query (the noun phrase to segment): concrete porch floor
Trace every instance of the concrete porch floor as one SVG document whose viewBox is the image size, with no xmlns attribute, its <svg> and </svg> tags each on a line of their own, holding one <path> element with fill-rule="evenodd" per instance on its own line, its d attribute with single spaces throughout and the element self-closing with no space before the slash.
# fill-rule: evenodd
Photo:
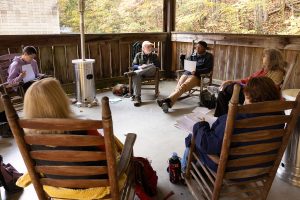
<svg viewBox="0 0 300 200">
<path fill-rule="evenodd" d="M 174 151 L 181 157 L 184 150 L 184 138 L 188 134 L 174 127 L 175 121 L 184 114 L 190 113 L 197 105 L 198 97 L 193 97 L 185 99 L 176 103 L 172 110 L 167 115 L 158 107 L 153 97 L 153 91 L 143 90 L 142 95 L 143 105 L 138 108 L 133 106 L 133 103 L 127 98 L 121 98 L 122 100 L 114 103 L 110 103 L 112 114 L 115 135 L 123 142 L 125 138 L 124 134 L 132 132 L 137 134 L 137 139 L 134 148 L 135 156 L 142 156 L 148 158 L 152 163 L 153 168 L 157 171 L 158 179 L 158 196 L 153 199 L 161 200 L 172 190 L 175 194 L 168 199 L 170 200 L 193 199 L 186 186 L 180 185 L 175 185 L 169 182 L 169 176 L 166 170 L 168 163 L 168 159 Z M 4 159 L 4 163 L 10 163 L 21 172 L 25 172 L 26 168 L 16 145 L 13 139 L 5 139 L 0 137 L 0 153 Z M 299 199 L 300 193 L 300 188 L 296 187 L 284 182 L 278 178 L 275 179 L 267 200 L 292 200 Z M 6 194 L 3 187 L 0 188 L 2 200 L 36 200 L 37 198 L 32 184 L 22 192 L 12 195 Z M 101 119 L 101 107 L 85 108 L 79 108 L 72 106 L 73 110 L 76 115 L 82 118 Z M 160 83 L 160 97 L 165 97 L 175 88 L 176 81 L 165 81 Z M 110 92 L 106 92 L 96 95 L 100 101 L 103 96 L 107 96 L 112 100 L 119 99 Z"/>
</svg>

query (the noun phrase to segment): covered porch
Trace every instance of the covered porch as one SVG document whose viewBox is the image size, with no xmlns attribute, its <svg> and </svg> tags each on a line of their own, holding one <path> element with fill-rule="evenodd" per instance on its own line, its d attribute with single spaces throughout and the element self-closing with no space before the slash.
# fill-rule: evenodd
<svg viewBox="0 0 300 200">
<path fill-rule="evenodd" d="M 260 68 L 262 62 L 261 57 L 264 48 L 278 48 L 283 52 L 285 60 L 288 62 L 285 88 L 300 88 L 299 69 L 300 38 L 296 36 L 256 35 L 220 34 L 198 33 L 182 33 L 174 32 L 174 20 L 171 13 L 165 12 L 166 17 L 164 21 L 164 32 L 156 33 L 94 34 L 86 34 L 86 58 L 95 59 L 94 74 L 99 101 L 103 96 L 115 98 L 110 91 L 102 92 L 118 83 L 125 83 L 129 80 L 122 75 L 131 67 L 133 47 L 134 42 L 148 40 L 155 43 L 161 64 L 160 97 L 166 97 L 175 87 L 175 73 L 180 67 L 179 55 L 183 53 L 188 55 L 193 52 L 192 40 L 203 40 L 207 42 L 214 56 L 213 82 L 217 84 L 224 80 L 231 79 L 238 79 L 249 75 Z M 141 91 L 144 103 L 140 108 L 135 108 L 129 98 L 111 104 L 115 135 L 124 141 L 124 134 L 130 132 L 137 133 L 137 140 L 134 150 L 136 156 L 143 156 L 152 161 L 153 168 L 157 171 L 159 179 L 158 188 L 159 192 L 157 199 L 162 199 L 172 190 L 175 194 L 169 199 L 193 199 L 186 186 L 171 184 L 168 179 L 167 166 L 167 161 L 173 151 L 182 156 L 184 149 L 184 138 L 188 134 L 175 128 L 174 123 L 181 116 L 190 112 L 197 106 L 198 98 L 196 97 L 185 99 L 177 103 L 170 113 L 165 115 L 156 104 L 153 91 Z M 38 54 L 37 59 L 41 72 L 51 75 L 59 80 L 68 94 L 73 95 L 75 91 L 74 68 L 71 60 L 80 58 L 80 34 L 62 34 L 60 35 L 0 35 L 0 55 L 20 53 L 23 46 L 32 45 L 38 48 Z M 0 138 L 1 147 L 0 154 L 4 156 L 4 161 L 12 163 L 20 171 L 25 173 L 26 169 L 13 139 L 6 139 Z M 268 199 L 296 199 L 300 194 L 300 189 L 282 181 L 276 178 L 271 189 Z M 74 106 L 73 109 L 78 117 L 100 119 L 100 107 L 86 108 L 78 108 Z M 12 196 L 6 195 L 1 188 L 2 199 L 37 199 L 32 186 L 23 192 Z"/>
<path fill-rule="evenodd" d="M 153 91 L 143 91 L 143 95 L 145 104 L 137 109 L 128 98 L 124 98 L 120 101 L 110 104 L 114 127 L 114 134 L 122 141 L 126 140 L 124 134 L 132 132 L 137 134 L 137 139 L 134 148 L 135 156 L 142 156 L 151 160 L 152 167 L 157 171 L 158 179 L 158 195 L 153 199 L 161 200 L 172 190 L 175 194 L 168 199 L 175 200 L 187 199 L 192 200 L 193 198 L 188 190 L 187 186 L 172 184 L 169 180 L 169 175 L 166 170 L 168 164 L 168 160 L 173 152 L 177 152 L 179 156 L 182 156 L 185 147 L 184 140 L 188 133 L 178 129 L 174 125 L 176 120 L 185 114 L 189 113 L 197 107 L 198 97 L 188 98 L 178 102 L 168 114 L 163 113 L 156 104 L 153 98 Z M 21 172 L 27 171 L 21 156 L 13 138 L 6 139 L 0 138 L 0 154 L 3 155 L 5 163 L 11 163 Z M 300 194 L 300 189 L 287 183 L 276 177 L 274 181 L 268 197 L 269 200 L 282 200 L 280 199 L 292 200 L 297 199 Z M 12 195 L 5 194 L 4 188 L 1 188 L 1 194 L 2 200 L 38 200 L 32 185 L 22 192 Z M 79 108 L 72 105 L 72 109 L 77 116 L 81 118 L 97 119 L 101 118 L 101 107 L 83 108 Z M 175 80 L 167 80 L 160 83 L 161 96 L 166 96 L 172 91 L 176 84 Z M 97 94 L 97 98 L 100 99 L 104 96 L 108 96 L 111 100 L 117 98 L 109 91 Z"/>
</svg>

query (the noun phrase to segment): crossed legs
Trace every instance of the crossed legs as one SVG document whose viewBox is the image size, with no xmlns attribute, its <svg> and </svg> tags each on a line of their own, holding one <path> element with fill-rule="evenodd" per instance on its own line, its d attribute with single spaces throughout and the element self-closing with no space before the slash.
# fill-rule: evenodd
<svg viewBox="0 0 300 200">
<path fill-rule="evenodd" d="M 200 79 L 197 77 L 193 75 L 182 75 L 179 80 L 175 89 L 174 92 L 169 95 L 168 98 L 160 100 L 157 100 L 158 105 L 163 108 L 164 112 L 167 112 L 168 107 L 171 108 L 176 102 L 179 97 L 184 93 L 199 85 L 200 83 Z M 166 108 L 165 106 L 166 104 L 167 106 Z"/>
<path fill-rule="evenodd" d="M 168 98 L 169 98 L 171 102 L 170 103 L 171 108 L 176 102 L 179 97 L 184 93 L 199 85 L 200 83 L 200 79 L 197 77 L 193 75 L 182 75 L 179 80 L 177 85 L 173 93 L 170 94 Z"/>
</svg>

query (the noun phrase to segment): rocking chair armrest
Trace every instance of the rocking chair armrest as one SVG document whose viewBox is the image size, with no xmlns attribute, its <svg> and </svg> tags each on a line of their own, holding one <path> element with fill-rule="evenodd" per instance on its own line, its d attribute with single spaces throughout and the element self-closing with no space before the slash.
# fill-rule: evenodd
<svg viewBox="0 0 300 200">
<path fill-rule="evenodd" d="M 200 74 L 201 79 L 202 78 L 207 78 L 211 76 L 212 74 L 212 72 L 208 72 L 210 73 Z"/>
<path fill-rule="evenodd" d="M 176 70 L 176 73 L 182 73 L 186 70 L 183 69 L 179 69 L 181 70 Z"/>
<path fill-rule="evenodd" d="M 132 133 L 128 133 L 126 137 L 126 138 L 123 150 L 121 154 L 121 157 L 119 163 L 117 167 L 117 176 L 119 177 L 127 168 L 132 157 L 133 151 L 133 146 L 135 142 L 136 138 L 136 134 Z"/>
<path fill-rule="evenodd" d="M 178 80 L 179 80 L 181 76 L 184 72 L 186 70 L 182 69 L 179 69 L 181 70 L 176 70 L 176 75 Z"/>
<path fill-rule="evenodd" d="M 0 83 L 0 87 L 10 88 L 17 87 L 23 85 L 23 84 L 22 80 L 21 82 L 13 83 L 6 82 L 1 84 Z"/>
</svg>

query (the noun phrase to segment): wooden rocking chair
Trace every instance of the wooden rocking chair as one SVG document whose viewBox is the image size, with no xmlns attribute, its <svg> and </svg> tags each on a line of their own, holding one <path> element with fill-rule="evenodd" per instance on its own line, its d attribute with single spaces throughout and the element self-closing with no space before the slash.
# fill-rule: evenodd
<svg viewBox="0 0 300 200">
<path fill-rule="evenodd" d="M 200 161 L 195 149 L 195 141 L 192 137 L 191 148 L 188 160 L 188 164 L 186 174 L 186 182 L 191 192 L 195 199 L 211 199 L 215 200 L 225 196 L 231 199 L 266 199 L 270 189 L 285 150 L 300 113 L 300 95 L 299 93 L 295 101 L 273 101 L 257 103 L 239 106 L 238 103 L 238 97 L 240 86 L 236 84 L 234 88 L 234 92 L 230 102 L 224 137 L 220 156 L 216 155 L 209 155 L 212 161 L 219 165 L 216 173 L 206 166 Z M 238 113 L 269 113 L 288 110 L 293 109 L 289 115 L 274 115 L 262 116 L 239 120 L 235 120 Z M 234 129 L 241 128 L 268 127 L 279 124 L 285 124 L 284 129 L 279 129 L 254 131 L 240 134 L 233 134 Z M 231 143 L 236 143 L 253 142 L 255 141 L 261 141 L 259 144 L 235 147 L 231 146 Z M 266 167 L 259 167 L 247 169 L 240 169 L 244 166 L 254 166 L 267 163 L 274 163 L 270 166 Z M 234 156 L 239 158 L 229 160 L 229 156 Z M 263 152 L 275 151 L 271 154 L 263 154 Z M 237 167 L 234 171 L 227 169 Z M 277 142 L 280 137 L 282 138 L 281 142 Z M 271 139 L 277 138 L 276 141 Z"/>
<path fill-rule="evenodd" d="M 209 86 L 213 85 L 213 76 L 214 64 L 211 72 L 210 72 L 206 74 L 201 74 L 200 77 L 200 85 L 196 87 L 191 89 L 191 90 L 186 92 L 185 95 L 181 96 L 178 100 L 182 100 L 189 97 L 195 96 L 199 96 L 199 101 L 200 99 L 199 105 L 200 107 L 201 101 L 200 95 L 203 90 Z M 183 74 L 185 70 L 183 69 L 184 67 L 184 60 L 186 56 L 185 54 L 184 54 L 180 56 L 180 62 L 181 68 L 180 70 L 176 70 L 177 81 L 179 81 L 180 78 Z M 216 42 L 215 40 L 212 46 L 208 48 L 208 52 L 212 53 L 213 57 L 215 54 L 215 50 Z M 194 51 L 195 40 L 192 41 L 193 51 Z"/>
<path fill-rule="evenodd" d="M 101 199 L 111 199 L 115 200 L 124 199 L 133 199 L 134 193 L 131 172 L 131 158 L 133 155 L 133 145 L 137 136 L 132 133 L 127 134 L 125 144 L 122 152 L 120 161 L 116 163 L 115 147 L 112 120 L 109 104 L 109 99 L 106 97 L 102 98 L 102 120 L 63 119 L 45 119 L 41 118 L 37 119 L 19 119 L 19 118 L 10 101 L 9 97 L 6 95 L 2 97 L 7 115 L 8 120 L 17 144 L 22 156 L 35 189 L 39 200 L 44 200 L 52 198 L 42 189 L 45 185 L 57 187 L 70 188 L 75 189 L 79 188 L 84 189 L 98 187 L 110 187 L 110 194 Z M 69 131 L 92 130 L 103 129 L 104 137 L 85 135 L 61 134 L 36 134 L 24 135 L 24 128 L 28 129 Z M 127 177 L 123 188 L 119 188 L 118 180 L 125 172 Z M 86 147 L 93 147 L 96 151 L 80 150 L 65 150 L 70 148 Z M 108 163 L 98 166 L 83 164 L 87 162 L 95 162 Z M 55 165 L 37 164 L 41 160 L 48 162 L 55 162 Z M 37 144 L 48 150 L 33 149 Z M 75 166 L 67 166 L 67 162 L 80 163 Z M 105 144 L 105 151 L 95 148 Z M 80 177 L 93 176 L 99 176 L 93 179 L 81 178 Z M 49 150 L 49 147 L 62 147 L 54 150 Z M 69 178 L 58 178 L 57 176 L 71 177 Z M 56 164 L 61 162 L 65 164 Z M 98 178 L 103 176 L 107 178 Z M 47 176 L 40 176 L 44 174 Z"/>
<path fill-rule="evenodd" d="M 22 86 L 23 82 L 12 84 L 11 84 L 7 82 L 8 74 L 8 70 L 11 63 L 15 56 L 19 56 L 21 54 L 8 54 L 4 55 L 1 55 L 0 58 L 0 68 L 1 92 L 10 96 L 11 100 L 13 103 L 16 109 L 19 110 L 22 108 L 23 104 L 24 91 Z"/>
</svg>

